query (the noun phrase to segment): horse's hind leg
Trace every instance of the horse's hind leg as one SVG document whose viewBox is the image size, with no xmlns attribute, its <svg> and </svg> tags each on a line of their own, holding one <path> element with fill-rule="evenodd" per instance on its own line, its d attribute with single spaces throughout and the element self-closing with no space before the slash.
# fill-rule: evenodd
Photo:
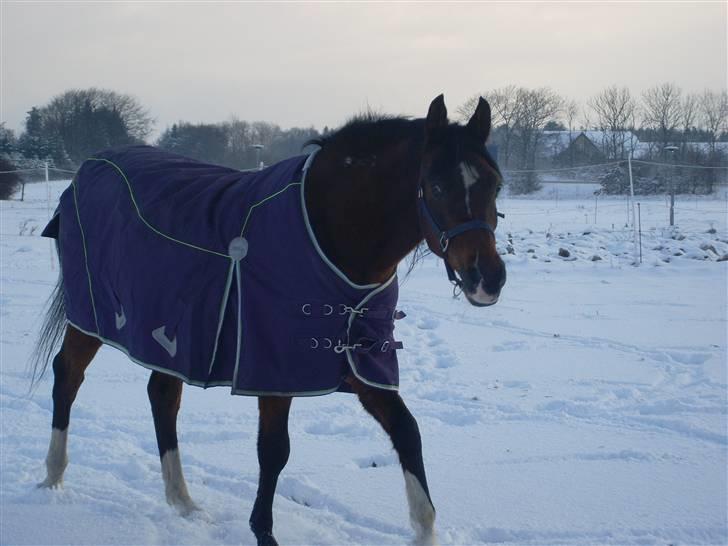
<svg viewBox="0 0 728 546">
<path fill-rule="evenodd" d="M 291 397 L 259 397 L 259 414 L 258 457 L 260 469 L 258 491 L 249 523 L 259 546 L 274 546 L 278 545 L 272 534 L 273 523 L 272 510 L 273 500 L 278 477 L 288 460 L 290 449 L 288 429 L 288 419 L 291 402 Z"/>
<path fill-rule="evenodd" d="M 156 435 L 160 458 L 167 502 L 176 508 L 183 516 L 199 509 L 192 500 L 189 494 L 182 469 L 178 446 L 176 426 L 177 417 L 181 402 L 181 397 L 183 385 L 181 380 L 168 374 L 153 371 L 150 377 L 147 389 L 153 415 Z"/>
<path fill-rule="evenodd" d="M 411 523 L 416 533 L 416 544 L 435 544 L 436 540 L 434 528 L 435 510 L 431 500 L 427 483 L 422 455 L 422 449 L 420 433 L 415 419 L 409 411 L 398 393 L 367 386 L 357 379 L 351 379 L 350 382 L 365 409 L 379 422 L 390 437 L 394 448 L 398 454 L 404 475 Z"/>
<path fill-rule="evenodd" d="M 85 371 L 101 345 L 99 340 L 83 333 L 69 325 L 67 328 L 61 349 L 53 360 L 54 384 L 52 393 L 53 403 L 52 433 L 46 461 L 47 475 L 45 479 L 39 486 L 55 488 L 62 484 L 64 471 L 68 463 L 67 450 L 67 437 L 71 408 L 84 377 Z"/>
</svg>

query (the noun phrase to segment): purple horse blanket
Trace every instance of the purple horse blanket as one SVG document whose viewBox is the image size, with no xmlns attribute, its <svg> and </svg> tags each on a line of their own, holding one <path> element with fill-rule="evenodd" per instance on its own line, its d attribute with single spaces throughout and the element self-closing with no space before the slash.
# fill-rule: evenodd
<svg viewBox="0 0 728 546">
<path fill-rule="evenodd" d="M 297 156 L 257 172 L 244 172 L 187 159 L 146 145 L 105 151 L 84 162 L 69 188 L 62 194 L 57 212 L 42 234 L 57 239 L 62 272 L 67 319 L 74 327 L 123 351 L 142 366 L 174 375 L 198 387 L 231 386 L 232 394 L 305 396 L 349 389 L 342 379 L 351 371 L 366 384 L 385 389 L 398 388 L 397 349 L 402 347 L 393 337 L 398 289 L 396 275 L 383 284 L 354 285 L 321 251 L 309 222 L 303 197 L 306 171 L 314 156 Z"/>
</svg>

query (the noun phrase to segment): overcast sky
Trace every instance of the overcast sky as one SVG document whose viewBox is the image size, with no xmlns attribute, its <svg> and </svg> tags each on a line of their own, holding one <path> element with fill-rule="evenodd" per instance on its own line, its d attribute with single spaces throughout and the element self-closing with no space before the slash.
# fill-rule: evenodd
<svg viewBox="0 0 728 546">
<path fill-rule="evenodd" d="M 233 115 L 246 120 L 265 120 L 288 126 L 336 126 L 368 105 L 388 112 L 424 116 L 430 100 L 443 91 L 451 113 L 468 97 L 478 92 L 512 83 L 531 87 L 548 86 L 581 102 L 609 84 L 628 85 L 634 93 L 668 80 L 690 91 L 726 88 L 726 2 L 532 3 L 339 3 L 137 2 L 2 2 L 2 56 L 0 120 L 18 131 L 28 110 L 68 88 L 101 87 L 135 95 L 157 119 L 156 133 L 177 120 L 219 122 Z"/>
</svg>

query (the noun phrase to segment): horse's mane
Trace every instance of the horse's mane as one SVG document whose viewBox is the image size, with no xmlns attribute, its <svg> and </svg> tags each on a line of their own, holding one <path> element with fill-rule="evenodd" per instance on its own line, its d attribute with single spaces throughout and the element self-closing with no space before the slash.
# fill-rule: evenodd
<svg viewBox="0 0 728 546">
<path fill-rule="evenodd" d="M 368 148 L 378 145 L 383 141 L 395 138 L 409 136 L 420 133 L 419 129 L 424 123 L 424 119 L 413 119 L 408 116 L 386 114 L 369 109 L 357 114 L 345 122 L 341 127 L 326 135 L 308 141 L 303 145 L 317 145 L 323 148 L 329 145 L 339 144 L 344 145 L 350 144 L 360 148 L 363 144 Z"/>
<path fill-rule="evenodd" d="M 322 148 L 335 144 L 350 148 L 359 152 L 375 148 L 384 142 L 414 135 L 419 138 L 424 136 L 424 118 L 414 119 L 408 116 L 386 114 L 369 109 L 354 116 L 338 129 L 330 133 L 306 142 L 303 146 L 316 145 Z M 482 154 L 491 167 L 502 177 L 502 174 L 496 162 L 485 146 L 482 146 Z M 467 129 L 458 123 L 450 123 L 447 129 L 455 133 L 457 141 Z"/>
</svg>

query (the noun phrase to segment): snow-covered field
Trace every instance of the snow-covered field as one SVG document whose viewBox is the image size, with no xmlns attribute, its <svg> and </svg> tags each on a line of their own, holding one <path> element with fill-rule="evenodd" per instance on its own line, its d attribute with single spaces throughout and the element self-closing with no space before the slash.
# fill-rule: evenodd
<svg viewBox="0 0 728 546">
<path fill-rule="evenodd" d="M 439 538 L 443 544 L 726 544 L 727 532 L 726 327 L 728 261 L 717 260 L 728 253 L 725 200 L 678 199 L 675 230 L 666 228 L 668 214 L 664 198 L 641 199 L 643 265 L 635 268 L 631 231 L 624 228 L 628 210 L 623 199 L 599 199 L 594 223 L 594 199 L 505 199 L 498 205 L 507 215 L 497 231 L 508 269 L 508 282 L 498 305 L 479 310 L 453 298 L 442 265 L 430 257 L 402 281 L 401 306 L 409 315 L 396 329 L 406 348 L 401 354 L 401 392 L 420 424 L 431 491 L 438 513 Z M 57 270 L 51 270 L 50 241 L 37 237 L 48 216 L 45 185 L 28 186 L 25 202 L 0 202 L 0 428 L 0 544 L 252 544 L 247 522 L 257 483 L 255 399 L 230 396 L 227 390 L 186 388 L 179 423 L 182 458 L 193 498 L 204 508 L 204 515 L 184 520 L 165 503 L 152 421 L 145 389 L 148 373 L 114 349 L 104 348 L 91 366 L 72 412 L 69 443 L 70 461 L 63 490 L 39 490 L 50 431 L 52 373 L 29 398 L 26 364 Z M 294 400 L 291 418 L 292 455 L 280 481 L 274 507 L 276 534 L 281 544 L 405 544 L 411 540 L 402 476 L 387 438 L 349 394 Z M 66 184 L 54 182 L 54 199 Z"/>
</svg>

